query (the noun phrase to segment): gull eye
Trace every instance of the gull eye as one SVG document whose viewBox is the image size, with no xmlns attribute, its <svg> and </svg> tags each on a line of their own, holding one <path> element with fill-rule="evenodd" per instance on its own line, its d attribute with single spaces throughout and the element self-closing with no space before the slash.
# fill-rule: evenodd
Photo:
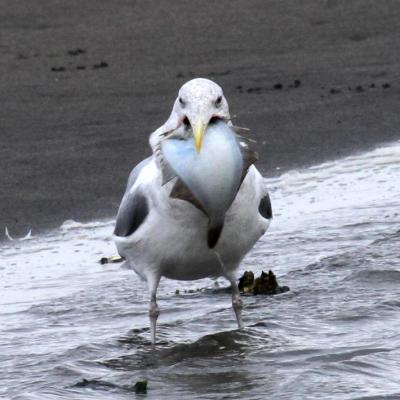
<svg viewBox="0 0 400 400">
<path fill-rule="evenodd" d="M 220 96 L 216 99 L 215 104 L 217 107 L 221 105 L 222 101 L 222 96 Z"/>
<path fill-rule="evenodd" d="M 185 102 L 180 96 L 179 98 L 179 103 L 182 104 L 180 105 L 184 107 L 185 106 Z"/>
</svg>

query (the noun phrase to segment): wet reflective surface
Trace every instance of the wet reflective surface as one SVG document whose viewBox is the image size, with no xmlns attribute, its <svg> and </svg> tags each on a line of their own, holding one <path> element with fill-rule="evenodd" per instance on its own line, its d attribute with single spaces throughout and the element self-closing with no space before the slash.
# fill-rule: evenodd
<svg viewBox="0 0 400 400">
<path fill-rule="evenodd" d="M 149 379 L 146 398 L 259 399 L 271 396 L 290 399 L 357 399 L 400 398 L 399 364 L 400 358 L 400 143 L 374 151 L 267 180 L 274 209 L 274 220 L 268 232 L 244 261 L 240 270 L 251 269 L 256 273 L 270 269 L 276 273 L 280 284 L 290 286 L 292 291 L 274 296 L 246 296 L 244 313 L 245 329 L 238 332 L 225 282 L 208 280 L 190 282 L 162 281 L 159 292 L 160 317 L 157 350 L 151 351 L 149 340 L 146 288 L 136 275 L 119 264 L 100 265 L 97 260 L 116 253 L 110 238 L 113 226 L 111 221 L 82 224 L 67 221 L 60 229 L 43 236 L 0 243 L 0 396 L 11 399 L 135 399 L 134 383 L 141 379 Z"/>
</svg>

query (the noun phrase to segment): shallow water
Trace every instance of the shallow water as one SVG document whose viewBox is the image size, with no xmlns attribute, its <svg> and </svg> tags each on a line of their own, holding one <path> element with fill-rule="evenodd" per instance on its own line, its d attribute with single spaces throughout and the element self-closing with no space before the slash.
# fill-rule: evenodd
<svg viewBox="0 0 400 400">
<path fill-rule="evenodd" d="M 149 379 L 147 399 L 261 399 L 272 396 L 279 399 L 399 399 L 400 393 L 400 142 L 378 150 L 266 180 L 272 198 L 275 218 L 268 232 L 244 261 L 241 270 L 250 269 L 257 271 L 273 269 L 281 285 L 290 285 L 290 292 L 270 297 L 244 297 L 245 330 L 237 331 L 225 282 L 208 280 L 185 283 L 163 280 L 159 292 L 160 315 L 157 350 L 150 349 L 145 286 L 136 275 L 119 264 L 99 265 L 99 257 L 116 254 L 110 238 L 113 226 L 112 221 L 81 224 L 71 221 L 47 235 L 26 240 L 14 240 L 0 244 L 0 396 L 9 399 L 135 399 L 134 384 L 139 379 Z"/>
</svg>

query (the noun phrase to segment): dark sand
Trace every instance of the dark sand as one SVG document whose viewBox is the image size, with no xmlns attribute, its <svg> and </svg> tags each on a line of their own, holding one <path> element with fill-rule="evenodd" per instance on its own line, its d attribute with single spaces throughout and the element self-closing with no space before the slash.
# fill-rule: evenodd
<svg viewBox="0 0 400 400">
<path fill-rule="evenodd" d="M 19 235 L 32 228 L 34 233 L 61 224 L 65 219 L 85 220 L 113 216 L 116 212 L 130 169 L 148 153 L 148 135 L 165 121 L 180 85 L 192 77 L 201 76 L 213 79 L 223 87 L 238 125 L 250 127 L 258 139 L 261 158 L 259 166 L 265 175 L 273 175 L 294 167 L 305 166 L 374 147 L 380 143 L 400 138 L 400 2 L 368 0 L 258 1 L 157 1 L 106 0 L 64 1 L 0 0 L 0 183 L 0 229 L 7 225 L 13 234 Z"/>
</svg>

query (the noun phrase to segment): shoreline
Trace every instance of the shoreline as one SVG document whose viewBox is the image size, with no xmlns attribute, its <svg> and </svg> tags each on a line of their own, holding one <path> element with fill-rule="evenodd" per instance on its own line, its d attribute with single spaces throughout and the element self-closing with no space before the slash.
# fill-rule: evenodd
<svg viewBox="0 0 400 400">
<path fill-rule="evenodd" d="M 258 142 L 260 160 L 256 165 L 265 176 L 272 176 L 296 168 L 306 167 L 371 149 L 400 138 L 400 53 L 393 50 L 393 44 L 400 35 L 400 6 L 386 1 L 376 3 L 310 0 L 306 5 L 293 6 L 289 1 L 272 1 L 267 8 L 262 1 L 232 3 L 224 0 L 216 4 L 204 2 L 194 5 L 175 0 L 165 5 L 154 1 L 138 4 L 93 0 L 53 8 L 49 0 L 37 5 L 18 0 L 11 6 L 0 0 L 0 9 L 9 11 L 0 29 L 0 119 L 2 123 L 0 138 L 0 241 L 7 225 L 12 236 L 21 237 L 32 227 L 34 234 L 57 228 L 66 220 L 89 221 L 116 214 L 131 168 L 150 153 L 148 136 L 167 119 L 179 87 L 186 81 L 197 76 L 211 78 L 223 87 L 236 125 L 250 128 Z"/>
<path fill-rule="evenodd" d="M 80 220 L 72 219 L 63 220 L 59 225 L 49 226 L 45 226 L 40 229 L 36 229 L 35 227 L 30 227 L 27 232 L 23 233 L 21 237 L 15 237 L 12 232 L 8 232 L 12 238 L 12 240 L 22 241 L 29 240 L 24 238 L 32 230 L 32 237 L 45 236 L 51 235 L 53 232 L 62 230 L 64 224 L 69 224 L 88 225 L 93 224 L 101 226 L 110 224 L 115 220 L 116 215 L 103 215 L 94 219 L 84 219 Z M 326 163 L 327 164 L 338 162 L 339 163 L 349 157 L 354 157 L 377 149 L 389 147 L 399 143 L 400 139 L 392 141 L 378 144 L 366 149 L 354 151 L 342 157 L 335 159 L 326 159 L 318 163 L 308 165 L 300 166 L 297 168 L 289 168 L 282 170 L 275 171 L 275 174 L 269 175 L 264 175 L 264 178 L 268 180 L 279 180 L 284 175 L 288 173 L 295 172 L 301 173 L 306 171 L 311 167 L 318 167 Z M 9 239 L 5 236 L 0 238 L 0 245 L 8 242 Z M 110 238 L 112 233 L 110 229 Z"/>
</svg>

